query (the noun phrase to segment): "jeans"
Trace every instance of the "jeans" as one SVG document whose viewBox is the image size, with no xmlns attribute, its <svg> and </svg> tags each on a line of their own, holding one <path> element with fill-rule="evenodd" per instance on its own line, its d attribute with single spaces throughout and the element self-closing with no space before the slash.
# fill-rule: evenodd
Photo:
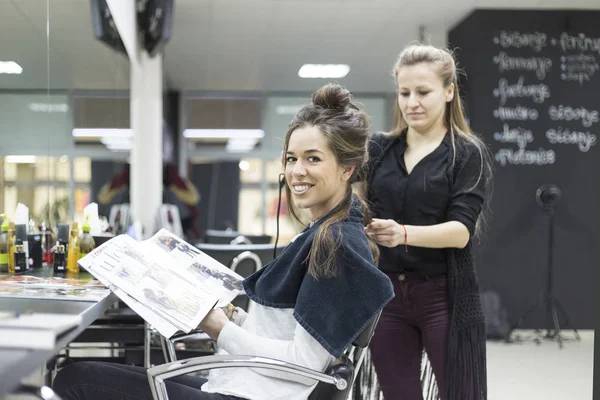
<svg viewBox="0 0 600 400">
<path fill-rule="evenodd" d="M 446 275 L 426 279 L 412 274 L 406 274 L 404 280 L 400 280 L 398 273 L 388 274 L 394 285 L 395 297 L 383 310 L 377 327 L 370 344 L 373 362 L 385 400 L 423 400 L 420 376 L 423 347 L 425 348 L 434 373 L 442 400 L 446 398 L 447 380 L 446 375 L 449 323 L 449 312 Z"/>
<path fill-rule="evenodd" d="M 65 400 L 153 400 L 145 368 L 121 364 L 98 362 L 77 362 L 62 369 L 56 376 L 53 386 L 54 391 Z M 165 380 L 166 388 L 170 399 L 177 400 L 244 400 L 238 397 L 202 392 L 201 387 L 207 380 L 198 377 L 190 376 L 181 376 Z"/>
</svg>

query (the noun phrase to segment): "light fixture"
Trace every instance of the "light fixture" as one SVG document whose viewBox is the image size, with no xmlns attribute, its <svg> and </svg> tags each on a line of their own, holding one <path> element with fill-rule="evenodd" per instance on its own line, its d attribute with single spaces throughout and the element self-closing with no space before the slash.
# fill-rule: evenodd
<svg viewBox="0 0 600 400">
<path fill-rule="evenodd" d="M 253 138 L 248 139 L 244 138 L 245 139 L 239 139 L 233 138 L 235 139 L 229 139 L 226 146 L 226 151 L 231 153 L 248 152 L 252 150 L 255 146 L 257 142 L 257 139 L 251 139 Z"/>
<path fill-rule="evenodd" d="M 133 138 L 133 133 L 131 129 L 88 129 L 76 128 L 78 129 L 73 129 L 72 134 L 73 137 L 91 138 L 105 138 L 109 137 L 122 138 Z"/>
<path fill-rule="evenodd" d="M 0 74 L 14 74 L 18 75 L 22 73 L 23 72 L 23 68 L 17 63 L 13 61 L 0 61 Z"/>
<path fill-rule="evenodd" d="M 345 64 L 305 64 L 300 68 L 298 72 L 298 76 L 302 78 L 341 78 L 346 77 L 350 70 L 350 66 Z"/>
<path fill-rule="evenodd" d="M 108 144 L 106 145 L 107 149 L 111 150 L 112 151 L 128 151 L 132 150 L 132 144 L 123 143 L 121 144 Z"/>
<path fill-rule="evenodd" d="M 32 164 L 36 163 L 37 159 L 37 157 L 33 155 L 22 155 L 18 156 L 6 156 L 4 160 L 8 163 L 21 164 Z"/>
<path fill-rule="evenodd" d="M 59 160 L 61 163 L 65 163 L 68 162 L 68 157 L 67 155 L 64 155 L 60 156 Z"/>
<path fill-rule="evenodd" d="M 183 137 L 190 139 L 262 139 L 264 136 L 264 131 L 259 129 L 185 129 L 183 133 Z"/>
<path fill-rule="evenodd" d="M 132 143 L 132 138 L 130 137 L 123 137 L 110 136 L 106 137 L 101 137 L 100 139 L 101 143 L 108 147 L 111 146 L 127 145 L 131 145 Z"/>
<path fill-rule="evenodd" d="M 300 109 L 304 106 L 302 105 L 280 105 L 276 107 L 276 113 L 279 115 L 296 115 Z"/>
<path fill-rule="evenodd" d="M 250 166 L 249 162 L 245 160 L 241 160 L 239 163 L 239 169 L 243 171 L 245 171 L 249 170 Z"/>
</svg>

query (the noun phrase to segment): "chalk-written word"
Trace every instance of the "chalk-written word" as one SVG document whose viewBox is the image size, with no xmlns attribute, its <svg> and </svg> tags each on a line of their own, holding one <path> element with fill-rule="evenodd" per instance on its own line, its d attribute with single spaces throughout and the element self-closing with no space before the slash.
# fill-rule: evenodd
<svg viewBox="0 0 600 400">
<path fill-rule="evenodd" d="M 498 65 L 498 69 L 500 73 L 508 71 L 525 71 L 534 72 L 539 79 L 543 80 L 552 67 L 552 59 L 545 57 L 512 57 L 501 51 L 498 55 L 493 58 L 493 62 Z"/>
<path fill-rule="evenodd" d="M 550 106 L 548 110 L 549 116 L 553 121 L 557 121 L 564 120 L 564 121 L 581 120 L 581 122 L 584 127 L 591 127 L 593 123 L 597 123 L 600 119 L 599 111 L 595 110 L 589 110 L 584 107 L 574 108 L 569 106 L 559 105 L 557 106 Z"/>
<path fill-rule="evenodd" d="M 550 129 L 546 131 L 546 136 L 549 142 L 553 144 L 576 144 L 581 152 L 588 152 L 590 148 L 596 144 L 597 140 L 597 136 L 588 132 L 583 132 L 573 131 L 560 127 L 556 129 Z"/>
<path fill-rule="evenodd" d="M 584 82 L 586 82 L 590 81 L 593 74 L 591 74 L 583 72 L 576 72 L 568 71 L 570 72 L 562 73 L 561 75 L 561 79 L 565 81 L 575 82 L 579 82 L 580 85 L 583 85 Z"/>
<path fill-rule="evenodd" d="M 562 70 L 569 72 L 578 72 L 593 75 L 596 71 L 600 69 L 600 65 L 596 63 L 573 63 L 562 66 Z"/>
<path fill-rule="evenodd" d="M 577 54 L 574 54 L 561 56 L 561 62 L 578 63 L 596 63 L 596 59 L 594 55 L 592 54 L 588 54 L 581 53 Z"/>
<path fill-rule="evenodd" d="M 590 81 L 596 72 L 596 71 L 600 70 L 600 65 L 597 63 L 594 55 L 578 54 L 580 55 L 564 56 L 560 57 L 562 62 L 561 67 L 562 72 L 561 77 L 562 80 L 579 82 L 581 86 L 585 81 Z"/>
<path fill-rule="evenodd" d="M 576 51 L 587 51 L 596 52 L 600 55 L 600 38 L 594 38 L 586 36 L 584 33 L 580 33 L 576 36 L 572 36 L 565 32 L 562 32 L 560 39 L 560 44 L 563 51 L 575 50 Z"/>
<path fill-rule="evenodd" d="M 498 88 L 494 90 L 494 94 L 496 97 L 500 97 L 500 105 L 505 105 L 508 98 L 531 98 L 536 103 L 541 104 L 548 98 L 550 98 L 550 89 L 548 85 L 542 84 L 536 84 L 524 85 L 524 77 L 520 76 L 516 84 L 509 84 L 507 79 L 503 78 L 499 79 Z"/>
<path fill-rule="evenodd" d="M 536 51 L 541 51 L 547 44 L 547 34 L 539 32 L 527 33 L 522 33 L 518 31 L 500 31 L 499 37 L 493 37 L 493 42 L 505 48 L 523 48 L 528 47 Z"/>
<path fill-rule="evenodd" d="M 511 165 L 530 165 L 541 166 L 549 164 L 554 164 L 556 160 L 555 152 L 552 150 L 545 150 L 541 148 L 538 150 L 530 150 L 520 149 L 516 151 L 512 149 L 499 149 L 495 156 L 496 162 L 502 166 Z"/>
<path fill-rule="evenodd" d="M 495 110 L 493 112 L 494 117 L 501 119 L 502 121 L 513 120 L 523 121 L 530 120 L 538 120 L 539 112 L 535 109 L 524 107 L 518 105 L 515 107 L 499 107 Z"/>
<path fill-rule="evenodd" d="M 508 124 L 504 122 L 503 127 L 503 131 L 494 133 L 494 140 L 504 143 L 515 143 L 521 148 L 525 148 L 527 144 L 534 141 L 534 137 L 532 131 L 519 127 L 514 128 L 510 128 Z"/>
</svg>

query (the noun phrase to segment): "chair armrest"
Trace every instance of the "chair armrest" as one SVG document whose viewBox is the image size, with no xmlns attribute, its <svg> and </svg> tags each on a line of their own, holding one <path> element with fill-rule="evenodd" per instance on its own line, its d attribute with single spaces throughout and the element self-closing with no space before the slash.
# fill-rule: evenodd
<svg viewBox="0 0 600 400">
<path fill-rule="evenodd" d="M 274 359 L 262 357 L 247 356 L 217 355 L 215 356 L 209 356 L 199 357 L 173 362 L 157 366 L 148 369 L 147 373 L 153 397 L 156 400 L 164 400 L 168 399 L 164 380 L 174 377 L 204 370 L 222 368 L 242 367 L 261 368 L 294 374 L 300 377 L 309 378 L 318 381 L 334 385 L 340 390 L 344 390 L 348 386 L 348 382 L 340 376 L 334 375 L 329 375 L 301 366 Z"/>
<path fill-rule="evenodd" d="M 42 400 L 61 400 L 61 397 L 56 394 L 50 387 L 44 385 L 40 386 L 31 385 L 27 384 L 22 384 L 12 393 L 17 395 L 21 394 L 25 394 L 30 395 Z"/>
<path fill-rule="evenodd" d="M 194 330 L 187 334 L 183 333 L 176 334 L 171 337 L 172 338 L 166 339 L 174 342 L 190 339 L 205 340 L 213 340 L 204 332 L 200 330 Z"/>
</svg>

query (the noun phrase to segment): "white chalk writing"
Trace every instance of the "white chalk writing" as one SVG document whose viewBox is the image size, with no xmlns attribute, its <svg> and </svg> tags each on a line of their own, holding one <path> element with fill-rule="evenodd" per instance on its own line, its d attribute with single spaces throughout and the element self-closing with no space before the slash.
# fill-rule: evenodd
<svg viewBox="0 0 600 400">
<path fill-rule="evenodd" d="M 556 160 L 555 152 L 552 150 L 545 150 L 541 148 L 538 150 L 530 150 L 520 149 L 516 151 L 512 149 L 499 149 L 495 156 L 496 162 L 502 166 L 511 165 L 533 165 L 540 166 L 550 164 L 554 164 Z"/>
<path fill-rule="evenodd" d="M 534 102 L 539 104 L 544 102 L 548 98 L 550 98 L 550 89 L 548 85 L 542 84 L 538 84 L 524 85 L 524 77 L 520 76 L 516 84 L 509 84 L 507 79 L 503 78 L 499 79 L 498 88 L 494 90 L 494 94 L 496 97 L 500 96 L 500 105 L 505 105 L 508 98 L 531 98 Z"/>
<path fill-rule="evenodd" d="M 521 121 L 532 120 L 537 120 L 539 113 L 536 109 L 532 109 L 518 105 L 514 108 L 506 107 L 500 107 L 493 111 L 493 116 L 502 120 L 502 121 L 511 120 L 517 120 Z"/>
<path fill-rule="evenodd" d="M 547 34 L 539 32 L 529 33 L 522 33 L 518 31 L 500 31 L 499 37 L 494 37 L 493 42 L 505 48 L 523 48 L 528 47 L 536 51 L 541 51 L 547 44 Z"/>
<path fill-rule="evenodd" d="M 501 51 L 498 55 L 493 58 L 494 63 L 498 65 L 498 70 L 502 73 L 508 71 L 525 71 L 534 72 L 539 79 L 543 80 L 552 67 L 552 59 L 545 57 L 512 57 Z"/>
<path fill-rule="evenodd" d="M 534 141 L 534 137 L 532 131 L 519 127 L 514 128 L 510 128 L 508 124 L 504 123 L 503 126 L 503 131 L 494 133 L 494 140 L 504 143 L 515 143 L 521 148 L 525 148 L 527 144 Z"/>
<path fill-rule="evenodd" d="M 560 76 L 562 80 L 579 82 L 580 86 L 585 82 L 590 81 L 596 72 L 596 71 L 600 70 L 600 65 L 597 63 L 594 55 L 589 55 L 581 53 L 580 54 L 561 57 L 561 68 L 562 72 Z"/>
<path fill-rule="evenodd" d="M 561 61 L 564 62 L 588 63 L 596 63 L 596 59 L 594 55 L 588 54 L 581 53 L 577 54 L 567 55 L 561 57 Z"/>
<path fill-rule="evenodd" d="M 600 54 L 600 38 L 594 38 L 586 36 L 584 33 L 580 33 L 576 36 L 572 36 L 565 32 L 561 33 L 560 41 L 561 47 L 563 51 L 573 50 L 580 51 L 587 51 L 596 52 Z"/>
<path fill-rule="evenodd" d="M 555 121 L 563 120 L 567 121 L 576 120 L 581 120 L 582 125 L 585 127 L 591 127 L 593 123 L 598 122 L 600 118 L 598 110 L 589 110 L 584 107 L 574 108 L 569 106 L 559 105 L 557 106 L 550 106 L 548 110 L 549 115 L 552 120 Z"/>
<path fill-rule="evenodd" d="M 559 127 L 560 128 L 547 130 L 546 135 L 549 142 L 553 144 L 576 144 L 581 152 L 588 152 L 590 148 L 596 144 L 597 140 L 597 136 L 588 132 L 583 132 L 573 131 Z"/>
</svg>

